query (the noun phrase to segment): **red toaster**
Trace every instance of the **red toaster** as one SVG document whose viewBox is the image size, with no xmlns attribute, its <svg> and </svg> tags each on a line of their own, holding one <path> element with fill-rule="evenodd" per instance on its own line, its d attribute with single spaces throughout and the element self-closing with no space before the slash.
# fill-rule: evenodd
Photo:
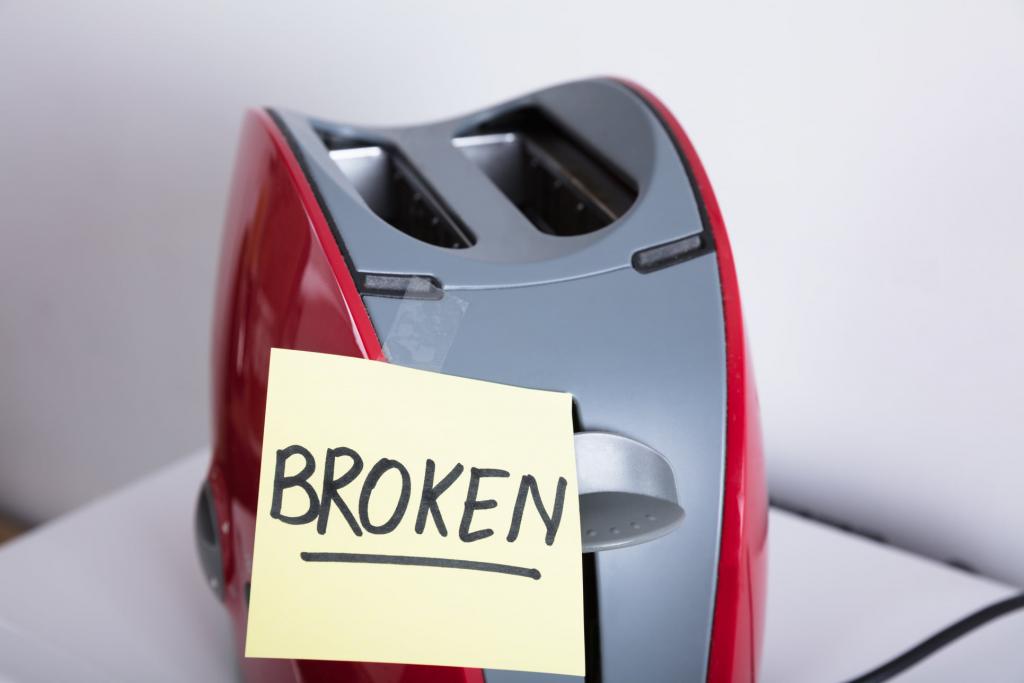
<svg viewBox="0 0 1024 683">
<path fill-rule="evenodd" d="M 213 459 L 197 505 L 196 530 L 200 559 L 210 584 L 232 615 L 241 653 L 245 633 L 270 348 L 277 347 L 362 357 L 464 376 L 573 394 L 581 499 L 587 681 L 609 683 L 704 681 L 741 683 L 756 680 L 763 619 L 767 506 L 757 407 L 730 244 L 709 181 L 687 136 L 665 106 L 637 84 L 611 79 L 596 79 L 555 86 L 459 117 L 422 126 L 387 128 L 347 125 L 278 109 L 251 111 L 244 121 L 227 215 L 217 294 L 213 352 Z M 348 681 L 364 683 L 549 683 L 567 678 L 524 672 L 372 663 L 243 659 L 240 666 L 246 681 Z M 607 465 L 599 472 L 583 463 L 583 452 Z"/>
</svg>

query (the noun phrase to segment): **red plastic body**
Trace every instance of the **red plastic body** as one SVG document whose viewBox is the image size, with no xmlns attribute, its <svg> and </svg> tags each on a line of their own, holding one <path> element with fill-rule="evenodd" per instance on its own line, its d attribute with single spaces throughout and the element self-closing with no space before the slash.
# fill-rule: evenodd
<svg viewBox="0 0 1024 683">
<path fill-rule="evenodd" d="M 245 586 L 250 576 L 270 348 L 275 347 L 381 359 L 380 344 L 328 224 L 297 161 L 282 133 L 266 112 L 249 112 L 244 123 L 226 222 L 215 315 L 213 357 L 214 451 L 209 480 L 220 528 L 226 604 L 233 618 L 241 653 L 246 624 Z M 241 658 L 243 673 L 250 683 L 333 681 L 359 683 L 484 683 L 481 671 L 472 669 L 349 662 L 301 661 Z"/>
<path fill-rule="evenodd" d="M 226 603 L 234 621 L 241 656 L 247 614 L 245 590 L 250 574 L 270 349 L 276 347 L 382 359 L 379 341 L 335 239 L 301 167 L 283 134 L 266 112 L 253 111 L 245 118 L 226 222 L 215 313 L 213 361 L 214 454 L 208 478 L 220 527 Z M 716 245 L 723 297 L 728 381 L 725 484 L 721 545 L 708 677 L 713 683 L 747 683 L 755 680 L 762 634 L 767 506 L 756 397 L 746 351 L 735 271 L 722 218 L 709 183 L 689 140 L 667 109 L 647 91 L 629 83 L 660 115 L 678 142 L 703 202 Z M 241 668 L 248 682 L 484 683 L 482 671 L 475 669 L 363 663 L 243 659 Z"/>
<path fill-rule="evenodd" d="M 767 551 L 768 506 L 757 396 L 744 330 L 738 285 L 732 253 L 721 212 L 708 177 L 692 144 L 681 126 L 664 104 L 642 86 L 627 81 L 628 86 L 644 98 L 665 123 L 685 158 L 692 181 L 703 205 L 716 248 L 723 302 L 726 348 L 727 396 L 726 454 L 721 543 L 708 675 L 710 683 L 743 683 L 756 681 L 763 633 Z"/>
</svg>

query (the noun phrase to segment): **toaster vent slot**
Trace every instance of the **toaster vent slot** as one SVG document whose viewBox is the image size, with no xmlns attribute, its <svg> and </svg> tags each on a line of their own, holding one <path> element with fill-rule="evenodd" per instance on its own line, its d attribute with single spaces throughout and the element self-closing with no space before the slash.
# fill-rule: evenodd
<svg viewBox="0 0 1024 683">
<path fill-rule="evenodd" d="M 470 247 L 476 242 L 473 234 L 457 220 L 436 194 L 399 152 L 379 145 L 350 145 L 329 150 L 330 157 L 352 184 L 371 210 L 380 218 L 402 232 L 423 242 L 443 248 L 458 249 Z M 325 136 L 325 141 L 331 148 L 333 140 Z"/>
<path fill-rule="evenodd" d="M 605 227 L 623 215 L 637 198 L 636 186 L 599 156 L 589 151 L 537 109 L 527 109 L 514 112 L 478 127 L 469 133 L 454 139 L 453 144 L 478 166 L 539 231 L 556 236 L 573 236 L 587 234 Z"/>
</svg>

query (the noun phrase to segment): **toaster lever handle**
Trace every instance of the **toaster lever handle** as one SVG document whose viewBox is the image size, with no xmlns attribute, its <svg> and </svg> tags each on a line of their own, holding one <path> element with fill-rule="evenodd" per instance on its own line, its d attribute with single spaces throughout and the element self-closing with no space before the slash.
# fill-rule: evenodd
<svg viewBox="0 0 1024 683">
<path fill-rule="evenodd" d="M 629 546 L 652 540 L 673 531 L 683 520 L 684 510 L 679 503 L 675 479 L 669 462 L 656 450 L 640 442 L 620 435 L 603 432 L 580 432 L 575 435 L 576 462 L 579 491 L 583 552 L 594 552 Z"/>
</svg>

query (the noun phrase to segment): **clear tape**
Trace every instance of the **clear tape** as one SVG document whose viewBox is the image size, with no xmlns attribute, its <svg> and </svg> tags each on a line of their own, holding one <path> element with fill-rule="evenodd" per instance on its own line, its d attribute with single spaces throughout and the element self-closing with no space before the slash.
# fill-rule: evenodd
<svg viewBox="0 0 1024 683">
<path fill-rule="evenodd" d="M 421 291 L 430 283 L 421 278 L 411 278 L 389 329 L 382 339 L 382 348 L 385 358 L 396 364 L 419 369 L 441 372 L 469 306 L 468 301 L 450 292 L 445 292 L 441 299 L 427 300 L 410 295 L 411 292 Z"/>
</svg>

